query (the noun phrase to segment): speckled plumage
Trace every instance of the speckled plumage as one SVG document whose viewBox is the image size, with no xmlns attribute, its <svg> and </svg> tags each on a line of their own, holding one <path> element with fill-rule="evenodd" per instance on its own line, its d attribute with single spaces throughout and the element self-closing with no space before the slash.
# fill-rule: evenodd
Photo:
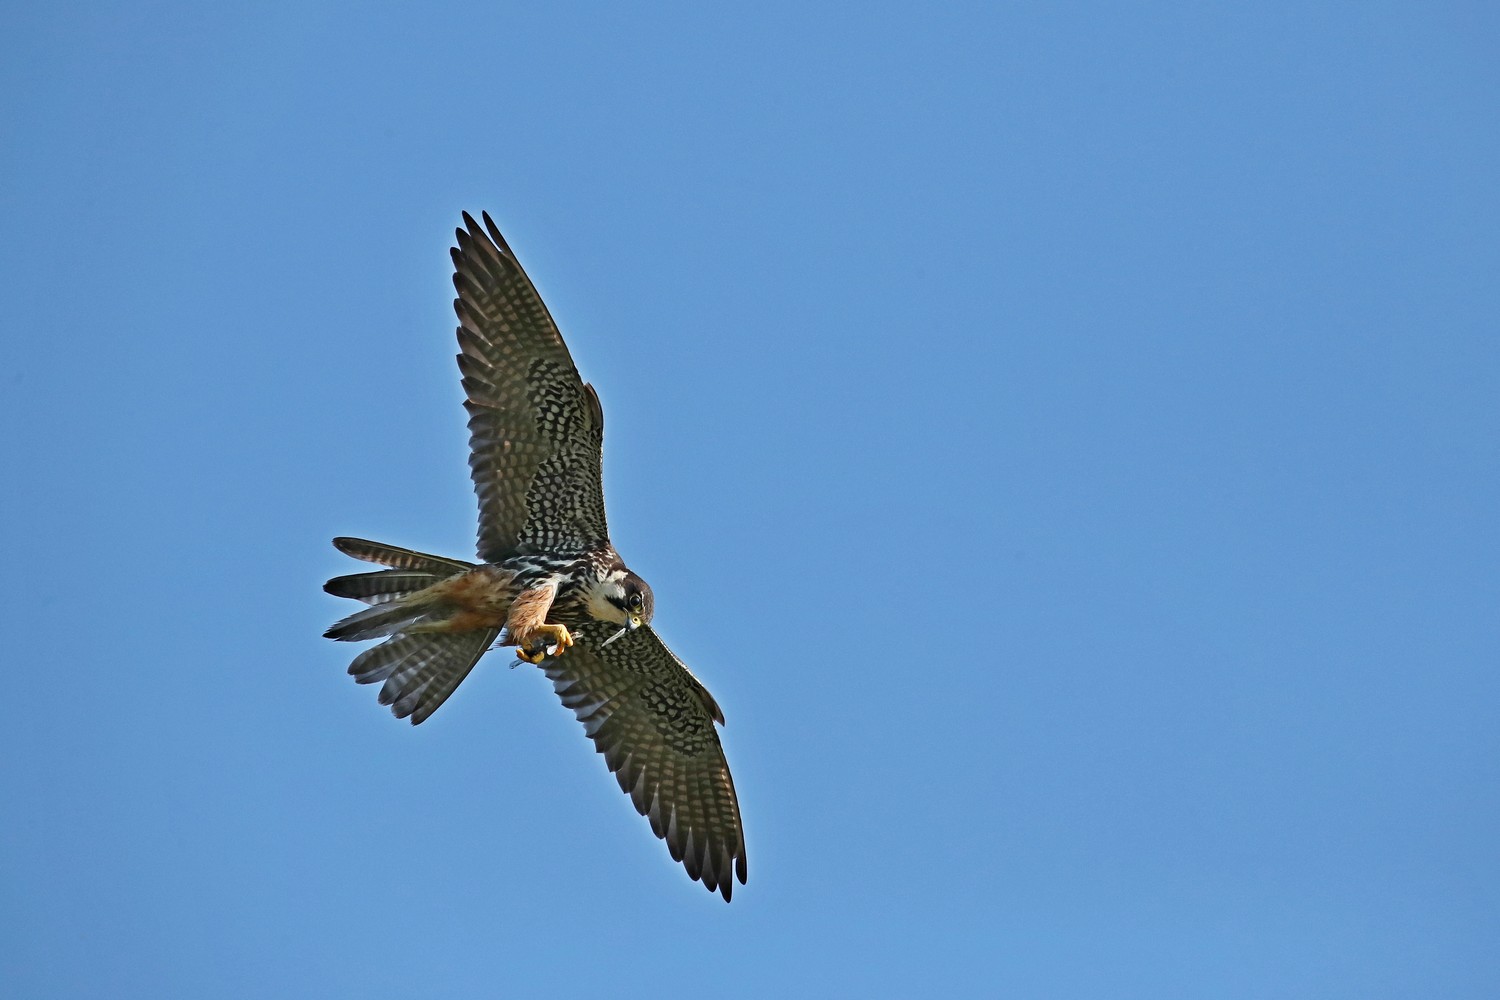
<svg viewBox="0 0 1500 1000">
<path fill-rule="evenodd" d="M 458 246 L 452 250 L 462 376 L 471 437 L 470 468 L 480 504 L 478 557 L 496 563 L 518 553 L 575 554 L 609 548 L 601 478 L 602 410 L 593 388 L 582 382 L 562 337 L 536 290 L 486 214 L 487 234 L 465 213 L 466 229 L 457 230 Z"/>
<path fill-rule="evenodd" d="M 358 539 L 335 539 L 340 551 L 387 568 L 331 579 L 324 588 L 333 595 L 361 600 L 367 607 L 330 627 L 327 636 L 342 640 L 385 639 L 356 657 L 348 670 L 360 684 L 381 683 L 379 701 L 415 725 L 432 716 L 496 640 L 539 662 L 566 707 L 573 710 L 620 785 L 691 877 L 730 900 L 733 883 L 748 878 L 744 837 L 735 791 L 716 729 L 724 717 L 712 697 L 653 631 L 651 589 L 627 570 L 609 541 L 601 480 L 602 410 L 594 389 L 582 381 L 548 309 L 487 214 L 482 226 L 466 213 L 453 255 L 460 368 L 469 418 L 472 475 L 479 502 L 478 564 Z M 615 598 L 629 590 L 633 604 Z M 633 629 L 619 634 L 627 617 Z"/>
</svg>

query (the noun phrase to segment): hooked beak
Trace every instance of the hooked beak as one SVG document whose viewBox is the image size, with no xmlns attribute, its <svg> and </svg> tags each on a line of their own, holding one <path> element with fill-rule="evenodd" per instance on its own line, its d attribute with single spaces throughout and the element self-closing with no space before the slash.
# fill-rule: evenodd
<svg viewBox="0 0 1500 1000">
<path fill-rule="evenodd" d="M 601 648 L 610 644 L 625 634 L 629 631 L 633 631 L 640 627 L 642 623 L 640 617 L 636 615 L 632 615 L 627 618 L 626 625 L 601 644 Z"/>
</svg>

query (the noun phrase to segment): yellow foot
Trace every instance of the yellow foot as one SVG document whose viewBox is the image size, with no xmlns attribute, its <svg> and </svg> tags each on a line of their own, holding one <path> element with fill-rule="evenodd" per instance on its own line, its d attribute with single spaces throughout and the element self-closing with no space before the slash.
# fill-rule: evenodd
<svg viewBox="0 0 1500 1000">
<path fill-rule="evenodd" d="M 543 624 L 533 631 L 545 637 L 540 645 L 528 651 L 529 641 L 518 646 L 516 651 L 518 658 L 533 664 L 539 664 L 548 654 L 548 645 L 556 647 L 551 655 L 558 656 L 574 644 L 574 639 L 566 626 L 559 624 Z"/>
<path fill-rule="evenodd" d="M 544 624 L 537 630 L 551 637 L 552 643 L 556 648 L 555 655 L 559 655 L 574 644 L 574 639 L 566 626 L 559 624 Z"/>
</svg>

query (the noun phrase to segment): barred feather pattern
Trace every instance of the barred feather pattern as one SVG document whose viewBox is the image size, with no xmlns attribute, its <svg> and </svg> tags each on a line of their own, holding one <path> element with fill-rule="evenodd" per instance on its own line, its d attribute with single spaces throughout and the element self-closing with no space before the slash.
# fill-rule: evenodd
<svg viewBox="0 0 1500 1000">
<path fill-rule="evenodd" d="M 332 543 L 341 552 L 352 557 L 396 569 L 405 569 L 429 573 L 438 576 L 447 576 L 475 567 L 475 563 L 418 552 L 407 548 L 354 537 L 341 536 L 333 539 Z"/>
<path fill-rule="evenodd" d="M 325 583 L 325 591 L 334 596 L 356 599 L 371 605 L 378 605 L 421 590 L 444 578 L 430 573 L 407 570 L 383 570 L 375 572 L 349 575 L 334 578 Z"/>
<path fill-rule="evenodd" d="M 535 288 L 487 213 L 483 227 L 465 212 L 465 228 L 456 231 L 458 245 L 453 251 L 459 359 L 471 437 L 471 471 L 480 507 L 478 554 L 485 561 L 500 562 L 520 552 L 575 554 L 609 546 L 601 478 L 602 410 L 594 390 L 582 381 L 556 325 Z"/>
<path fill-rule="evenodd" d="M 413 726 L 424 722 L 444 703 L 498 636 L 500 630 L 477 630 L 465 632 L 398 635 L 361 653 L 350 665 L 349 672 L 359 684 L 384 683 L 377 698 L 381 704 L 390 706 L 396 718 L 409 718 Z"/>
<path fill-rule="evenodd" d="M 564 705 L 574 712 L 621 787 L 691 877 L 729 901 L 735 877 L 743 885 L 748 877 L 745 841 L 736 792 L 715 726 L 724 717 L 711 695 L 647 625 L 604 647 L 616 628 L 597 620 L 575 630 L 575 646 L 562 655 L 545 659 L 541 665 Z"/>
<path fill-rule="evenodd" d="M 528 276 L 487 213 L 482 226 L 466 212 L 453 251 L 458 355 L 470 432 L 470 468 L 480 508 L 478 556 L 509 588 L 479 604 L 477 624 L 463 627 L 453 611 L 470 580 L 445 581 L 477 565 L 356 538 L 335 539 L 339 550 L 385 569 L 333 578 L 327 592 L 370 605 L 328 630 L 335 639 L 390 637 L 356 657 L 348 670 L 360 684 L 381 684 L 380 701 L 417 725 L 439 708 L 501 633 L 493 611 L 503 607 L 506 597 L 548 580 L 558 585 L 547 620 L 569 626 L 576 644 L 540 664 L 564 705 L 574 712 L 620 786 L 691 877 L 729 901 L 735 881 L 747 881 L 747 854 L 737 797 L 717 730 L 724 716 L 708 692 L 646 624 L 605 645 L 619 627 L 591 617 L 590 588 L 625 566 L 609 542 L 601 478 L 603 414 L 596 392 L 582 381 L 557 326 Z"/>
</svg>

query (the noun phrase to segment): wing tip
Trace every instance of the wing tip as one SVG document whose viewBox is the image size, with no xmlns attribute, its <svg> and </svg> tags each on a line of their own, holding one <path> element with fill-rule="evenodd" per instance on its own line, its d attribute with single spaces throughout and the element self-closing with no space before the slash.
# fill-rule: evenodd
<svg viewBox="0 0 1500 1000">
<path fill-rule="evenodd" d="M 460 245 L 451 251 L 456 255 L 460 254 L 466 240 L 493 251 L 497 257 L 509 257 L 514 260 L 515 256 L 499 229 L 487 211 L 481 211 L 482 225 L 466 210 L 461 212 L 464 227 L 455 229 L 455 237 Z"/>
<path fill-rule="evenodd" d="M 710 892 L 717 892 L 727 903 L 731 901 L 734 883 L 736 878 L 741 885 L 746 885 L 748 874 L 747 857 L 742 842 L 738 848 L 738 852 L 722 858 L 723 863 L 716 884 L 707 877 L 700 879 Z M 733 876 L 730 875 L 729 866 L 733 862 Z M 704 875 L 709 876 L 709 872 L 705 870 Z"/>
<path fill-rule="evenodd" d="M 496 246 L 509 255 L 514 257 L 514 253 L 508 245 L 500 230 L 487 211 L 482 210 L 481 215 L 486 230 Z"/>
</svg>

